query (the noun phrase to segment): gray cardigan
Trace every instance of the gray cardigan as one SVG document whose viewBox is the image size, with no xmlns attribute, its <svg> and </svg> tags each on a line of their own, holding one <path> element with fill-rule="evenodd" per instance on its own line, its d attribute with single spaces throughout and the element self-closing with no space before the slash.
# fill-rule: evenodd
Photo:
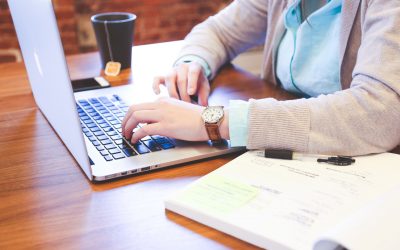
<svg viewBox="0 0 400 250">
<path fill-rule="evenodd" d="M 269 98 L 257 100 L 250 100 L 248 140 L 247 148 L 251 149 L 264 148 L 283 148 L 301 152 L 352 155 L 359 155 L 387 151 L 400 144 L 400 0 L 343 0 L 342 20 L 340 37 L 341 81 L 343 90 L 329 95 L 321 95 L 315 98 L 281 101 Z M 195 54 L 205 59 L 209 63 L 214 77 L 221 65 L 232 59 L 240 53 L 255 45 L 265 44 L 262 77 L 270 84 L 278 84 L 275 74 L 275 52 L 284 32 L 282 12 L 293 0 L 236 0 L 216 15 L 197 25 L 185 39 L 185 44 L 180 55 Z"/>
</svg>

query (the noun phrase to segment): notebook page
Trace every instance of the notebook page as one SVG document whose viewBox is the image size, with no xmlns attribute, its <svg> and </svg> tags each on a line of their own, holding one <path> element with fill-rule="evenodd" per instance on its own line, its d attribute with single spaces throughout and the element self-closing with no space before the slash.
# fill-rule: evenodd
<svg viewBox="0 0 400 250">
<path fill-rule="evenodd" d="M 260 152 L 255 151 L 246 153 L 208 175 L 200 179 L 181 192 L 166 201 L 166 208 L 211 226 L 218 225 L 217 229 L 262 247 L 269 248 L 271 242 L 280 243 L 283 248 L 300 249 L 311 249 L 318 236 L 340 222 L 378 196 L 397 185 L 400 179 L 400 169 L 397 165 L 400 160 L 400 156 L 391 154 L 384 154 L 357 158 L 356 164 L 344 167 L 316 163 L 315 161 L 290 161 L 270 159 L 259 156 Z M 386 160 L 386 164 L 379 164 Z"/>
<path fill-rule="evenodd" d="M 348 249 L 357 250 L 392 249 L 398 249 L 400 245 L 400 217 L 399 213 L 400 209 L 400 185 L 377 199 L 353 214 L 350 218 L 326 233 L 317 243 L 314 248 L 317 250 L 328 250 L 335 249 L 331 246 L 340 245 L 344 246 Z"/>
</svg>

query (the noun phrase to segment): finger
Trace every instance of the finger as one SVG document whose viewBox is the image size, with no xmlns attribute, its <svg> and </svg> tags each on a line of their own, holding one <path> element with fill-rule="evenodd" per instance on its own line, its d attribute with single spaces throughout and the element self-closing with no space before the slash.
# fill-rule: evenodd
<svg viewBox="0 0 400 250">
<path fill-rule="evenodd" d="M 149 135 L 156 135 L 160 134 L 160 130 L 161 131 L 159 123 L 154 123 L 150 124 L 147 124 L 138 129 L 135 133 L 133 133 L 131 140 L 132 145 L 142 138 Z"/>
<path fill-rule="evenodd" d="M 143 111 L 135 111 L 131 116 L 127 122 L 125 127 L 124 128 L 124 132 L 125 138 L 129 139 L 132 135 L 132 131 L 136 128 L 139 123 L 151 123 L 156 122 L 158 118 L 157 113 L 157 112 L 145 110 L 141 110 Z"/>
<path fill-rule="evenodd" d="M 161 84 L 165 84 L 165 78 L 163 77 L 155 77 L 153 81 L 153 85 L 152 86 L 153 88 L 153 92 L 158 95 L 159 93 L 160 95 L 160 86 Z"/>
<path fill-rule="evenodd" d="M 188 72 L 188 68 L 187 64 L 183 64 L 178 68 L 177 75 L 177 83 L 180 99 L 186 102 L 190 102 L 190 98 L 187 92 L 187 85 L 188 75 L 187 77 Z"/>
<path fill-rule="evenodd" d="M 200 85 L 198 93 L 198 101 L 199 105 L 204 106 L 208 106 L 208 99 L 210 92 L 210 88 L 209 83 L 207 79 L 204 79 L 202 83 L 200 83 Z"/>
<path fill-rule="evenodd" d="M 165 77 L 165 84 L 167 88 L 169 94 L 171 98 L 179 99 L 179 97 L 176 86 L 177 75 L 176 70 L 173 70 L 169 75 Z"/>
<path fill-rule="evenodd" d="M 196 63 L 193 63 L 189 65 L 188 82 L 188 87 L 187 91 L 188 95 L 195 95 L 197 90 L 199 77 L 202 72 L 200 71 L 202 70 L 200 65 Z"/>
<path fill-rule="evenodd" d="M 121 125 L 122 131 L 122 135 L 125 136 L 124 129 L 125 127 L 127 122 L 135 111 L 144 110 L 151 110 L 155 109 L 157 104 L 153 102 L 149 102 L 147 103 L 142 103 L 131 105 L 122 121 Z"/>
</svg>

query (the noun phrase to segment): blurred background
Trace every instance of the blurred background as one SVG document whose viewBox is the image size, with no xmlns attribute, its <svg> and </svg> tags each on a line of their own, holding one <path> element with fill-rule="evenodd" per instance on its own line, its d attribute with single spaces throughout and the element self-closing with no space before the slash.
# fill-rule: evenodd
<svg viewBox="0 0 400 250">
<path fill-rule="evenodd" d="M 193 26 L 204 20 L 209 16 L 214 14 L 227 5 L 232 0 L 203 0 L 199 1 L 191 0 L 53 0 L 56 14 L 65 52 L 67 55 L 93 51 L 97 49 L 90 18 L 95 13 L 115 11 L 131 12 L 137 15 L 135 30 L 134 44 L 137 45 L 178 40 L 183 39 Z M 18 61 L 22 60 L 17 39 L 6 0 L 0 0 L 0 63 Z"/>
<path fill-rule="evenodd" d="M 133 13 L 137 15 L 137 19 L 135 24 L 134 43 L 136 45 L 171 41 L 183 39 L 188 32 L 196 25 L 217 12 L 229 4 L 233 0 L 203 0 L 199 1 L 193 0 L 53 0 L 56 15 L 61 37 L 66 55 L 76 54 L 95 51 L 97 50 L 95 37 L 91 23 L 89 18 L 94 14 L 104 12 L 120 11 Z M 8 7 L 7 0 L 0 0 L 0 63 L 13 62 L 20 62 L 22 59 L 17 39 Z M 233 63 L 253 73 L 259 75 L 262 57 L 262 48 L 257 48 L 251 50 L 235 59 Z"/>
</svg>

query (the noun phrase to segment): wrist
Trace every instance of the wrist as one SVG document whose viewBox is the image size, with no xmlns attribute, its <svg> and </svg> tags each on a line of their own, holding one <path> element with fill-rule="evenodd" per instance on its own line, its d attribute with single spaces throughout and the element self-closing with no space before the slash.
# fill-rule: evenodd
<svg viewBox="0 0 400 250">
<path fill-rule="evenodd" d="M 220 143 L 222 139 L 229 139 L 229 130 L 228 126 L 230 120 L 225 117 L 228 115 L 227 109 L 222 106 L 208 106 L 203 109 L 202 115 L 201 114 L 205 129 L 207 133 L 209 140 L 216 144 Z"/>
</svg>

